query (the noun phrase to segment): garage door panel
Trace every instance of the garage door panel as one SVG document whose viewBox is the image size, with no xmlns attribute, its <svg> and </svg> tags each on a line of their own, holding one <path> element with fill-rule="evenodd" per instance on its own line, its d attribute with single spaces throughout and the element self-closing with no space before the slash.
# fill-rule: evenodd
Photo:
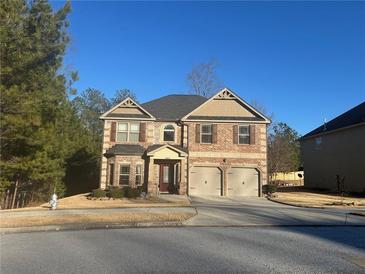
<svg viewBox="0 0 365 274">
<path fill-rule="evenodd" d="M 259 196 L 259 174 L 257 170 L 253 168 L 234 167 L 236 168 L 231 168 L 228 172 L 228 195 L 231 196 Z"/>
<path fill-rule="evenodd" d="M 194 167 L 190 169 L 189 192 L 190 195 L 213 195 L 217 196 L 221 195 L 221 188 L 222 174 L 220 170 L 216 167 Z"/>
</svg>

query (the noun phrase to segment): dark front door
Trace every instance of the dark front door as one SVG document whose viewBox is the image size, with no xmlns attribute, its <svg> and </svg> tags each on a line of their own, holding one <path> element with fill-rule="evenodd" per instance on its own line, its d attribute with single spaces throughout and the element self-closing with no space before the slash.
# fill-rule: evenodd
<svg viewBox="0 0 365 274">
<path fill-rule="evenodd" d="M 161 164 L 160 167 L 160 192 L 169 192 L 169 184 L 170 186 L 173 182 L 172 183 L 173 173 L 173 165 L 171 164 Z"/>
</svg>

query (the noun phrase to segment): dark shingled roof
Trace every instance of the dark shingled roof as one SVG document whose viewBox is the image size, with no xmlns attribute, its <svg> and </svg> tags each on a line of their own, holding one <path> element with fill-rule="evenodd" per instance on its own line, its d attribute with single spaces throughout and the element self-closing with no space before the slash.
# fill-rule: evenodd
<svg viewBox="0 0 365 274">
<path fill-rule="evenodd" d="M 150 146 L 149 146 L 146 151 L 148 153 L 157 149 L 167 144 L 155 144 Z M 188 153 L 188 149 L 180 146 L 178 145 L 174 145 L 168 144 L 171 146 L 177 149 L 186 153 Z"/>
<path fill-rule="evenodd" d="M 305 135 L 300 139 L 302 139 L 316 135 L 322 133 L 328 132 L 342 128 L 354 125 L 365 122 L 365 102 L 364 102 L 344 113 L 323 125 L 322 125 L 314 130 Z"/>
<path fill-rule="evenodd" d="M 140 156 L 144 154 L 145 150 L 145 148 L 140 145 L 136 144 L 117 144 L 107 150 L 105 154 L 106 155 L 135 155 Z"/>
<path fill-rule="evenodd" d="M 170 120 L 174 121 L 182 118 L 207 100 L 207 98 L 197 95 L 169 95 L 147 102 L 141 105 L 145 109 L 155 117 L 159 120 Z"/>
</svg>

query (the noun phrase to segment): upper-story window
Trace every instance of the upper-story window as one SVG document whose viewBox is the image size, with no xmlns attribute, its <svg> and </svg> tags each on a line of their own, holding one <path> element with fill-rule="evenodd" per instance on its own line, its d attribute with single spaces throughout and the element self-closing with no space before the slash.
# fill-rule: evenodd
<svg viewBox="0 0 365 274">
<path fill-rule="evenodd" d="M 164 141 L 174 141 L 175 139 L 175 129 L 173 125 L 166 125 L 164 128 L 164 133 L 163 137 Z"/>
<path fill-rule="evenodd" d="M 212 125 L 210 124 L 203 124 L 205 125 L 201 125 L 201 143 L 208 143 L 208 144 L 212 143 L 212 135 L 213 137 L 212 130 Z"/>
<path fill-rule="evenodd" d="M 139 123 L 118 123 L 117 132 L 117 141 L 121 142 L 122 141 L 137 142 L 139 141 L 140 125 Z"/>
<path fill-rule="evenodd" d="M 238 128 L 238 144 L 250 144 L 250 129 L 248 125 L 239 125 Z"/>
</svg>

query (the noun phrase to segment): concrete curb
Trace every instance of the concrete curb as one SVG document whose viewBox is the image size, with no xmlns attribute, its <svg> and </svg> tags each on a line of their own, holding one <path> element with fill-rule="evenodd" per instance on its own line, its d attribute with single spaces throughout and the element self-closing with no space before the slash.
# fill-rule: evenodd
<svg viewBox="0 0 365 274">
<path fill-rule="evenodd" d="M 42 226 L 25 227 L 9 228 L 0 228 L 0 233 L 4 235 L 5 234 L 23 233 L 38 232 L 63 231 L 87 230 L 98 229 L 109 229 L 132 228 L 136 228 L 159 227 L 175 227 L 182 226 L 182 222 L 144 222 L 140 223 L 136 222 L 134 223 L 101 223 L 79 224 L 56 225 Z"/>
<path fill-rule="evenodd" d="M 285 205 L 287 205 L 295 207 L 304 208 L 321 209 L 356 209 L 361 209 L 363 208 L 353 207 L 340 207 L 322 206 L 313 206 L 303 205 L 286 202 L 280 201 L 272 198 L 266 197 L 268 200 L 273 202 Z"/>
<path fill-rule="evenodd" d="M 112 223 L 106 224 L 98 223 L 90 224 L 51 226 L 24 227 L 14 228 L 6 228 L 0 229 L 1 235 L 22 233 L 45 232 L 71 231 L 92 230 L 105 229 L 103 230 L 113 229 L 148 228 L 177 228 L 175 227 L 184 228 L 205 228 L 209 227 L 216 228 L 256 228 L 263 227 L 267 228 L 284 227 L 365 227 L 365 225 L 360 225 L 354 224 L 350 225 L 346 224 L 263 224 L 257 225 L 259 224 L 231 225 L 186 225 L 181 222 L 147 222 L 145 223 Z"/>
<path fill-rule="evenodd" d="M 323 209 L 327 209 L 331 207 L 312 206 L 301 205 L 285 202 L 277 200 L 267 197 L 266 197 L 268 200 L 273 202 L 285 205 L 294 206 L 292 207 L 307 208 Z"/>
</svg>

